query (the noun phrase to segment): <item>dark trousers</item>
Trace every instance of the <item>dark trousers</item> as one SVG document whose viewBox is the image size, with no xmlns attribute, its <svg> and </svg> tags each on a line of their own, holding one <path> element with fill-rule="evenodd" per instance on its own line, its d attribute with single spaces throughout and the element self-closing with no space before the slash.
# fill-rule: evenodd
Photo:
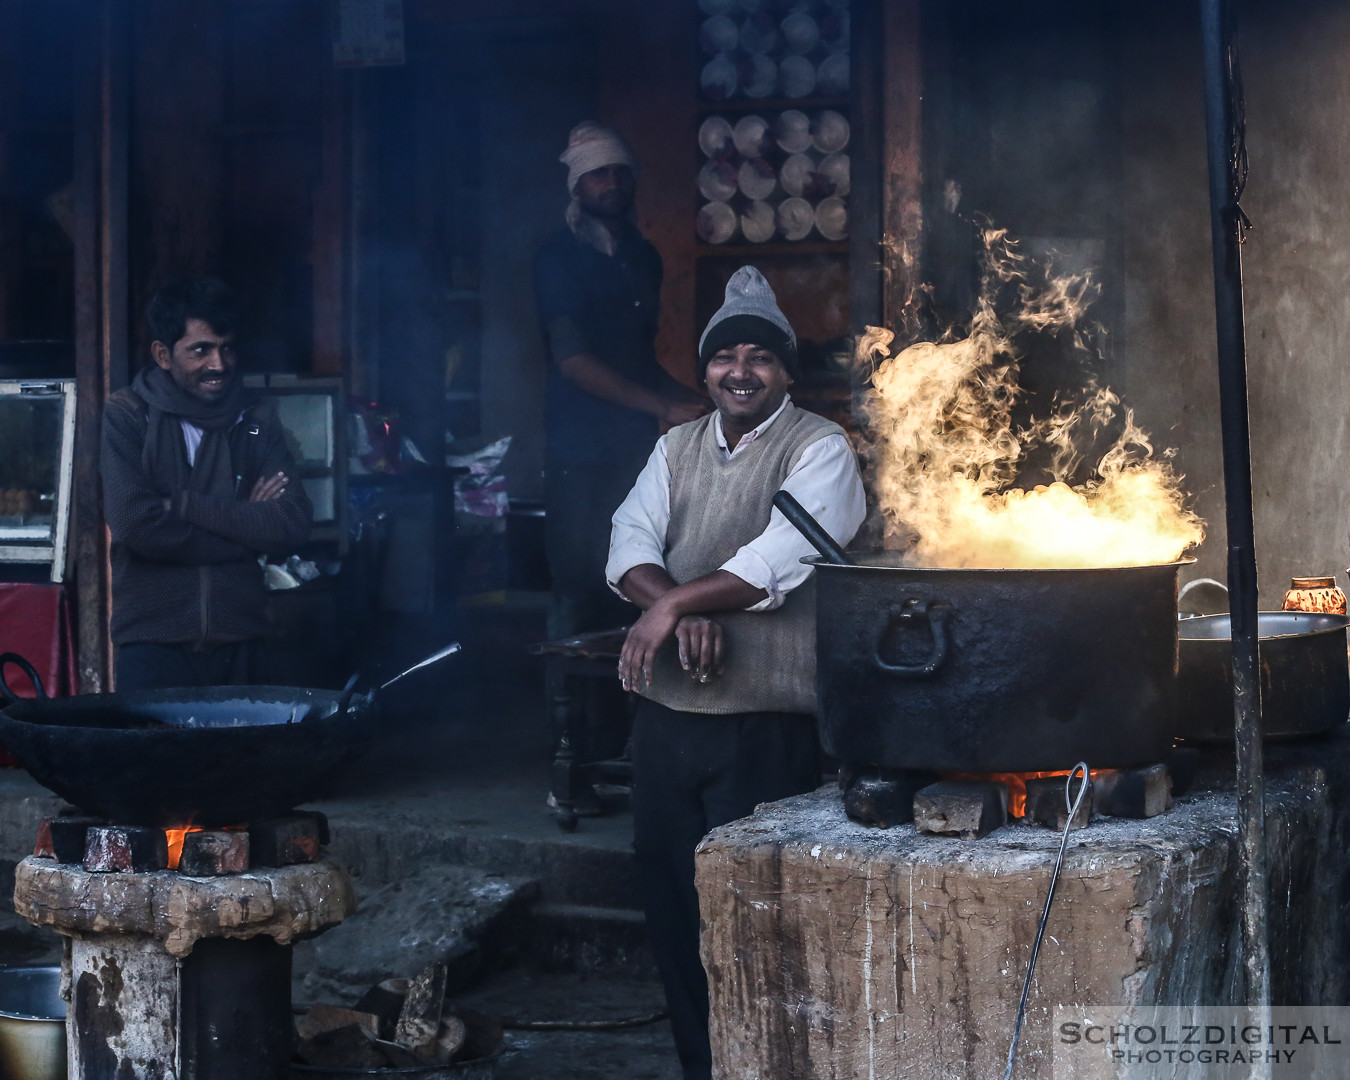
<svg viewBox="0 0 1350 1080">
<path fill-rule="evenodd" d="M 252 684 L 257 677 L 258 641 L 247 641 L 220 645 L 197 651 L 188 645 L 141 642 L 116 646 L 114 657 L 116 692 L 125 693 L 185 687 L 203 687 Z"/>
<path fill-rule="evenodd" d="M 634 777 L 633 800 L 636 854 L 649 934 L 665 990 L 675 1040 L 686 1080 L 708 1080 L 712 1072 L 708 1027 L 709 1001 L 706 975 L 699 954 L 699 905 L 694 883 L 694 851 L 709 830 L 750 814 L 756 805 L 812 790 L 819 785 L 819 755 L 815 719 L 812 715 L 769 712 L 711 715 L 678 712 L 643 698 L 634 721 L 633 754 Z"/>
<path fill-rule="evenodd" d="M 545 479 L 545 539 L 553 589 L 548 631 L 552 640 L 626 624 L 636 618 L 636 608 L 616 596 L 607 586 L 604 571 L 607 561 L 613 513 L 629 493 L 645 461 L 645 455 L 603 463 L 569 464 L 549 463 Z"/>
</svg>

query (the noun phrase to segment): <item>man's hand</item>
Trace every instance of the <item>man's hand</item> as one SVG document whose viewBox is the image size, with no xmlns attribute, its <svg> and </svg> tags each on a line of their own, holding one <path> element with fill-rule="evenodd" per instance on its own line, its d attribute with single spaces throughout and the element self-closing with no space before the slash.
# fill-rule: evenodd
<svg viewBox="0 0 1350 1080">
<path fill-rule="evenodd" d="M 630 629 L 621 650 L 618 673 L 624 689 L 635 692 L 651 684 L 655 658 L 658 650 L 675 631 L 682 618 L 669 606 L 658 601 L 647 610 Z"/>
<path fill-rule="evenodd" d="M 723 628 L 719 622 L 702 615 L 688 615 L 681 618 L 675 628 L 681 665 L 697 682 L 706 683 L 713 675 L 720 674 L 723 666 L 724 646 Z"/>
<path fill-rule="evenodd" d="M 660 417 L 662 423 L 672 427 L 695 420 L 711 411 L 711 404 L 706 401 L 691 399 L 666 399 L 665 407 Z"/>
<path fill-rule="evenodd" d="M 278 498 L 285 492 L 288 481 L 288 477 L 281 471 L 272 476 L 260 478 L 254 485 L 249 497 L 250 502 L 261 502 L 274 500 Z"/>
</svg>

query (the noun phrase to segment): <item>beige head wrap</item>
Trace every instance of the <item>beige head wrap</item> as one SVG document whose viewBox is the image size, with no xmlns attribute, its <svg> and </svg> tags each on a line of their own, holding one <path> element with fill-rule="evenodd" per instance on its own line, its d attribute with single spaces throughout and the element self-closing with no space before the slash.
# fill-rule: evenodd
<svg viewBox="0 0 1350 1080">
<path fill-rule="evenodd" d="M 589 172 L 608 165 L 627 165 L 636 174 L 638 170 L 637 160 L 628 144 L 618 132 L 609 126 L 588 120 L 577 124 L 570 132 L 568 146 L 558 159 L 569 168 L 567 183 L 569 193 L 573 193 L 580 177 Z"/>
</svg>

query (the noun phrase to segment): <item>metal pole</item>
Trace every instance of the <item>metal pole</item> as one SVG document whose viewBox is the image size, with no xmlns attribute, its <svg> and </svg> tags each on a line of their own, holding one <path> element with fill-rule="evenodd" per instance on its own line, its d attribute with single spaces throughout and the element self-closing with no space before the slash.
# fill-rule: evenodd
<svg viewBox="0 0 1350 1080">
<path fill-rule="evenodd" d="M 1244 163 L 1230 0 L 1201 0 L 1207 139 L 1229 565 L 1228 570 L 1232 635 L 1236 765 L 1242 876 L 1242 942 L 1247 1004 L 1268 1007 L 1270 999 L 1267 929 L 1267 875 L 1263 799 L 1264 790 L 1257 632 L 1257 575 L 1255 559 L 1242 288 L 1241 243 L 1244 218 L 1238 206 Z"/>
</svg>

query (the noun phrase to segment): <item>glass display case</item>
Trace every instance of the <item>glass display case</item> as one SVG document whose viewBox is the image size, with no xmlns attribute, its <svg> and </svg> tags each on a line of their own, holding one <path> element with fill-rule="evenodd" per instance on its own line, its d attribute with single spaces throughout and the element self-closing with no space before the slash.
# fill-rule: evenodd
<svg viewBox="0 0 1350 1080">
<path fill-rule="evenodd" d="M 291 375 L 245 376 L 245 385 L 272 402 L 286 435 L 287 443 L 305 489 L 314 507 L 314 523 L 310 540 L 337 542 L 340 548 L 346 548 L 346 482 L 345 403 L 342 378 L 332 377 L 302 377 Z"/>
<path fill-rule="evenodd" d="M 54 379 L 50 380 L 0 380 L 0 562 L 51 564 L 50 580 L 60 583 L 65 575 L 74 442 L 75 410 L 75 380 Z"/>
</svg>

